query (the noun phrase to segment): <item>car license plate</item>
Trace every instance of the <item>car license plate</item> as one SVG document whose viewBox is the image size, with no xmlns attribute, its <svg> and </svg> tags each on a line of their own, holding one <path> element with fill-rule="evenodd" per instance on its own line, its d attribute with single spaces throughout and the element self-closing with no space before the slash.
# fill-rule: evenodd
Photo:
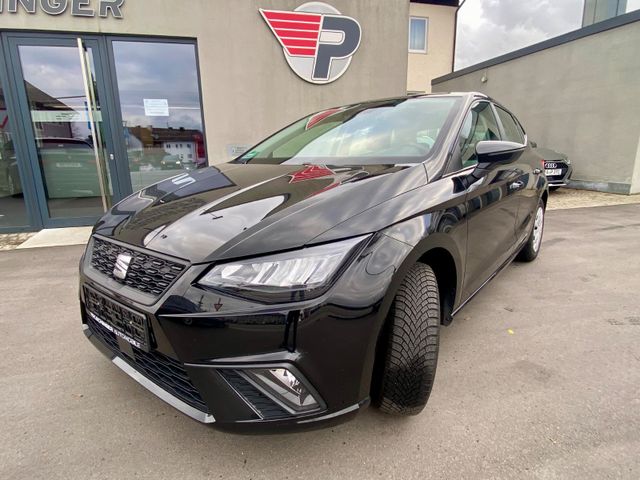
<svg viewBox="0 0 640 480">
<path fill-rule="evenodd" d="M 85 286 L 84 288 L 87 313 L 90 318 L 119 338 L 144 351 L 149 351 L 149 329 L 146 316 L 130 309 L 113 301 L 94 290 Z"/>
<path fill-rule="evenodd" d="M 558 176 L 562 174 L 562 169 L 546 169 L 545 172 L 546 176 Z"/>
</svg>

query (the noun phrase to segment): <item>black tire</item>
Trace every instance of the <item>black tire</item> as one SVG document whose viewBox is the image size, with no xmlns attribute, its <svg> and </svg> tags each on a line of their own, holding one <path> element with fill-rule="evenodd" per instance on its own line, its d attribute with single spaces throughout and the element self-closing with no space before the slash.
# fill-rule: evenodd
<svg viewBox="0 0 640 480">
<path fill-rule="evenodd" d="M 430 266 L 423 264 L 416 264 L 409 271 L 398 291 L 390 312 L 384 359 L 376 402 L 382 412 L 397 415 L 415 415 L 421 412 L 425 406 L 431 392 L 435 377 L 438 356 L 440 319 L 441 315 L 438 284 L 434 273 Z"/>
<path fill-rule="evenodd" d="M 562 187 L 559 186 L 549 186 L 549 190 L 552 191 L 556 191 L 560 188 Z"/>
<path fill-rule="evenodd" d="M 530 262 L 536 259 L 541 249 L 542 239 L 544 228 L 545 206 L 543 200 L 540 199 L 537 206 L 532 231 L 525 244 L 516 257 L 516 261 Z M 542 215 L 541 224 L 538 223 L 538 215 Z M 539 237 L 535 236 L 539 231 Z"/>
</svg>

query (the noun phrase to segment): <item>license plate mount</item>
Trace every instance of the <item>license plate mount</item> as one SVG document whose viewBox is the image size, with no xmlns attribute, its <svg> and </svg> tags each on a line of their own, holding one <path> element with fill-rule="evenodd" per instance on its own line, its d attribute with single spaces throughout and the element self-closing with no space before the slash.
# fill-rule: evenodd
<svg viewBox="0 0 640 480">
<path fill-rule="evenodd" d="M 95 322 L 118 337 L 135 347 L 146 352 L 150 351 L 150 331 L 147 317 L 145 315 L 135 311 L 109 298 L 86 286 L 84 287 L 87 315 Z"/>
</svg>

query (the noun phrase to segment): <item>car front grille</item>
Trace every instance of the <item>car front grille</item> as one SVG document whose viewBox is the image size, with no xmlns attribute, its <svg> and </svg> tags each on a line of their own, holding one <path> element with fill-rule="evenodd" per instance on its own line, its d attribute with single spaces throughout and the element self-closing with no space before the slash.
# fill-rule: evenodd
<svg viewBox="0 0 640 480">
<path fill-rule="evenodd" d="M 182 364 L 178 361 L 156 351 L 146 352 L 132 346 L 134 359 L 121 353 L 116 336 L 91 318 L 87 318 L 87 324 L 91 332 L 116 355 L 121 358 L 150 380 L 171 394 L 198 410 L 208 413 L 208 409 L 202 398 L 190 379 Z"/>
<path fill-rule="evenodd" d="M 127 248 L 117 244 L 94 237 L 91 255 L 91 264 L 93 268 L 112 279 L 142 292 L 156 296 L 162 295 L 187 267 L 186 265 L 150 254 Z M 131 255 L 131 259 L 125 280 L 115 277 L 113 273 L 119 254 Z"/>
</svg>

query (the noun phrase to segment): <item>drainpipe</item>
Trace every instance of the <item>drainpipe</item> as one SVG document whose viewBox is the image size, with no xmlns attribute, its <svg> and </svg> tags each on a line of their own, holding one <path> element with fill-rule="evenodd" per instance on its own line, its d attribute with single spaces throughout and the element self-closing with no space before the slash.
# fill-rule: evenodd
<svg viewBox="0 0 640 480">
<path fill-rule="evenodd" d="M 458 6 L 457 6 L 455 14 L 454 31 L 454 37 L 453 50 L 451 66 L 451 72 L 453 72 L 455 67 L 455 59 L 456 53 L 457 35 L 458 15 L 459 11 L 462 7 L 466 1 L 467 0 L 462 0 Z"/>
</svg>

